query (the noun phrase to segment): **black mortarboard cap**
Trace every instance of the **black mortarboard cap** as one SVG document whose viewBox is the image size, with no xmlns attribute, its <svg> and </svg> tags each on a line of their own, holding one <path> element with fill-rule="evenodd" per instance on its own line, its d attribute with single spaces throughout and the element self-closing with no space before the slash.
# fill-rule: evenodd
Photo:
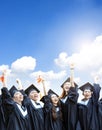
<svg viewBox="0 0 102 130">
<path fill-rule="evenodd" d="M 61 86 L 63 89 L 63 85 L 67 82 L 70 82 L 70 77 L 68 77 L 63 83 Z M 78 85 L 74 82 L 75 87 L 78 87 Z"/>
<path fill-rule="evenodd" d="M 92 91 L 93 91 L 94 86 L 88 82 L 86 83 L 80 87 L 78 88 L 82 91 L 86 90 L 84 89 L 88 89 Z"/>
<path fill-rule="evenodd" d="M 31 84 L 25 91 L 26 94 L 29 95 L 31 91 L 35 90 L 36 91 L 39 93 L 41 91 L 33 84 Z"/>
<path fill-rule="evenodd" d="M 12 97 L 13 97 L 15 93 L 19 91 L 20 90 L 16 90 L 18 89 L 13 85 L 10 89 L 9 91 Z"/>
<path fill-rule="evenodd" d="M 41 101 L 44 103 L 49 103 L 50 101 L 50 99 L 48 95 L 43 96 L 40 100 Z"/>
<path fill-rule="evenodd" d="M 54 94 L 58 97 L 59 97 L 59 95 L 55 93 L 52 89 L 49 89 L 48 94 L 50 97 L 53 93 Z"/>
</svg>

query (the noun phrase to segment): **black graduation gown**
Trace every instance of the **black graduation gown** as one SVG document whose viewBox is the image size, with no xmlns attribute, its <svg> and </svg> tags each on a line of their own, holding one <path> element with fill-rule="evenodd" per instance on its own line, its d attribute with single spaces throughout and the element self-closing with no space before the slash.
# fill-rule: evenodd
<svg viewBox="0 0 102 130">
<path fill-rule="evenodd" d="M 78 95 L 77 90 L 77 88 L 71 87 L 68 93 L 68 97 L 67 95 L 66 100 L 64 103 L 62 98 L 61 101 L 62 99 L 62 107 L 64 119 L 64 122 L 66 130 L 76 130 L 77 120 L 77 101 L 79 93 Z"/>
<path fill-rule="evenodd" d="M 32 126 L 32 130 L 45 130 L 44 127 L 44 116 L 43 109 L 39 103 L 38 106 L 39 107 L 38 109 L 36 105 L 38 105 L 34 103 L 34 101 L 31 101 L 31 99 L 29 97 L 25 96 L 24 102 L 27 108 L 30 118 L 31 126 Z M 35 106 L 33 105 L 35 104 Z"/>
<path fill-rule="evenodd" d="M 64 127 L 64 125 L 62 119 L 60 118 L 60 114 L 59 107 L 56 107 L 57 114 L 57 118 L 55 121 L 52 117 L 52 106 L 53 106 L 51 102 L 50 103 L 50 99 L 48 103 L 48 100 L 45 100 L 49 98 L 48 97 L 47 95 L 43 97 L 45 98 L 44 102 L 44 107 L 45 121 L 45 129 L 43 130 L 65 130 Z"/>
<path fill-rule="evenodd" d="M 27 113 L 25 116 L 24 116 L 21 112 L 17 105 L 18 104 L 13 101 L 9 92 L 7 89 L 8 88 L 2 88 L 3 103 L 5 107 L 6 111 L 5 110 L 6 114 L 7 128 L 7 130 L 31 130 L 30 126 L 31 128 L 29 117 Z"/>
<path fill-rule="evenodd" d="M 6 130 L 6 126 L 5 121 L 4 111 L 2 101 L 2 96 L 0 94 L 0 130 Z"/>
<path fill-rule="evenodd" d="M 98 101 L 100 89 L 100 86 L 96 84 L 94 84 L 94 88 L 92 97 L 90 98 L 87 104 L 88 105 L 86 105 L 79 103 L 78 104 L 78 119 L 80 123 L 81 130 L 99 130 L 99 126 L 98 115 Z"/>
<path fill-rule="evenodd" d="M 99 125 L 99 130 L 102 130 L 102 98 L 98 103 L 98 113 Z"/>
</svg>

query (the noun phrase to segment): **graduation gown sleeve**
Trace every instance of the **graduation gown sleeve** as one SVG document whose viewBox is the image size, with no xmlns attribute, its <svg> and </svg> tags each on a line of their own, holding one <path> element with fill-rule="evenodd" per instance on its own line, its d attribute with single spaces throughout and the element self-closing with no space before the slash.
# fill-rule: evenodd
<svg viewBox="0 0 102 130">
<path fill-rule="evenodd" d="M 48 95 L 44 96 L 44 105 L 45 119 L 45 130 L 65 130 L 64 127 L 63 122 L 59 115 L 60 115 L 60 111 L 57 111 L 57 115 L 58 117 L 54 120 L 52 116 L 52 109 L 53 105 L 50 100 L 48 96 L 46 96 Z"/>
<path fill-rule="evenodd" d="M 27 113 L 27 109 L 26 108 L 26 112 L 25 110 L 26 114 L 24 116 L 23 114 L 18 107 L 16 102 L 13 101 L 11 96 L 7 88 L 2 88 L 3 103 L 5 107 L 6 111 L 5 115 L 6 114 L 7 129 L 7 130 L 11 130 L 9 129 L 14 130 L 29 130 L 27 129 L 31 130 L 30 122 L 29 121 L 29 117 Z"/>
<path fill-rule="evenodd" d="M 77 121 L 77 104 L 78 94 L 76 88 L 72 87 L 70 89 L 66 100 L 65 103 L 62 103 L 62 107 L 64 118 L 64 122 L 66 129 L 67 130 L 75 130 L 76 129 Z"/>
<path fill-rule="evenodd" d="M 96 84 L 94 84 L 93 92 L 92 96 L 89 100 L 87 105 L 86 105 L 79 103 L 78 104 L 78 117 L 81 127 L 82 130 L 99 130 L 99 126 L 98 115 L 98 101 L 100 89 L 100 86 Z"/>
<path fill-rule="evenodd" d="M 24 100 L 23 104 L 27 107 L 28 113 L 30 117 L 30 119 L 32 130 L 44 130 L 44 114 L 42 106 L 41 107 L 39 102 L 39 107 L 38 109 L 36 105 L 35 107 L 33 103 L 34 103 L 33 99 L 31 102 L 31 99 L 27 96 L 23 90 L 22 89 L 22 93 L 24 96 Z"/>
<path fill-rule="evenodd" d="M 102 98 L 98 103 L 98 113 L 99 125 L 99 130 L 101 130 L 102 128 Z"/>
<path fill-rule="evenodd" d="M 5 119 L 4 110 L 2 102 L 2 96 L 0 96 L 0 130 L 6 130 L 6 124 Z"/>
</svg>

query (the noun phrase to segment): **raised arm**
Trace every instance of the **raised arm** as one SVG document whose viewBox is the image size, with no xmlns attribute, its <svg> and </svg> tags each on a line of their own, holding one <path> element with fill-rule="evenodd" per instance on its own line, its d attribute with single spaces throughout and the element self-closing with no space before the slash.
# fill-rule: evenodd
<svg viewBox="0 0 102 130">
<path fill-rule="evenodd" d="M 99 99 L 100 93 L 101 88 L 98 82 L 99 82 L 99 78 L 100 77 L 96 76 L 94 78 L 94 85 L 93 83 L 94 88 L 93 93 L 93 97 L 94 103 L 97 103 Z"/>
<path fill-rule="evenodd" d="M 2 83 L 2 87 L 3 86 L 1 89 L 2 97 L 2 102 L 5 108 L 8 108 L 6 109 L 10 111 L 8 112 L 12 111 L 13 107 L 14 109 L 14 102 L 11 96 L 9 91 L 8 90 L 5 76 L 5 72 L 4 74 L 4 79 Z"/>
<path fill-rule="evenodd" d="M 74 80 L 74 63 L 71 63 L 70 66 L 70 78 L 71 86 L 74 87 L 75 87 Z"/>
</svg>

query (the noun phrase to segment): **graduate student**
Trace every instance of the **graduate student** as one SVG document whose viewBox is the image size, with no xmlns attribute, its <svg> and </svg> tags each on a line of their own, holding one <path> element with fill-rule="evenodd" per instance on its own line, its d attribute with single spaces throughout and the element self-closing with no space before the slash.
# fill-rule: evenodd
<svg viewBox="0 0 102 130">
<path fill-rule="evenodd" d="M 88 82 L 86 83 L 79 88 L 83 93 L 84 98 L 78 103 L 78 117 L 80 124 L 81 130 L 99 130 L 99 126 L 98 115 L 98 101 L 100 89 L 100 86 L 97 84 L 93 84 L 93 85 Z"/>
<path fill-rule="evenodd" d="M 61 104 L 61 103 L 58 96 L 54 91 L 50 89 L 48 92 L 48 95 L 47 95 L 43 97 L 42 97 L 41 101 L 44 102 L 44 107 L 45 121 L 45 130 L 66 130 L 64 129 L 63 118 Z"/>
<path fill-rule="evenodd" d="M 64 119 L 65 130 L 76 130 L 77 120 L 77 103 L 78 95 L 79 95 L 77 91 L 77 86 L 78 86 L 74 81 L 74 68 L 75 67 L 71 66 L 71 74 L 69 78 L 67 78 L 61 86 L 62 90 L 62 93 L 60 98 L 62 102 L 62 107 Z"/>
<path fill-rule="evenodd" d="M 102 98 L 101 98 L 98 103 L 98 113 L 99 125 L 99 130 L 101 130 L 102 128 Z"/>
<path fill-rule="evenodd" d="M 6 130 L 6 124 L 5 120 L 4 109 L 2 101 L 2 95 L 0 95 L 0 130 Z"/>
<path fill-rule="evenodd" d="M 76 88 L 74 84 L 74 87 L 72 84 L 71 86 L 70 79 L 69 77 L 61 86 L 63 90 L 62 94 L 60 100 L 61 98 L 62 103 L 62 107 L 64 119 L 64 122 L 66 130 L 76 130 L 77 118 L 77 105 L 78 93 Z"/>
<path fill-rule="evenodd" d="M 27 107 L 28 112 L 30 117 L 31 127 L 32 125 L 32 130 L 45 130 L 44 127 L 44 117 L 43 108 L 43 104 L 40 100 L 39 102 L 39 94 L 40 90 L 33 84 L 32 84 L 25 90 L 25 94 L 26 93 L 28 97 L 25 98 L 25 104 Z"/>
<path fill-rule="evenodd" d="M 6 124 L 5 120 L 4 107 L 2 99 L 2 93 L 0 96 L 0 130 L 6 130 Z M 5 73 L 3 72 L 1 77 L 0 75 L 0 80 L 2 84 L 2 86 L 6 86 L 6 82 Z M 1 94 L 1 90 L 0 92 Z"/>
<path fill-rule="evenodd" d="M 13 85 L 9 91 L 8 91 L 7 87 L 4 86 L 1 90 L 2 90 L 2 95 L 3 103 L 5 108 L 5 112 L 6 124 L 7 130 L 31 130 L 30 128 L 31 124 L 30 126 L 30 121 L 29 117 L 28 112 L 25 106 L 23 106 L 23 96 L 19 90 L 16 90 L 18 89 L 14 86 Z"/>
</svg>

